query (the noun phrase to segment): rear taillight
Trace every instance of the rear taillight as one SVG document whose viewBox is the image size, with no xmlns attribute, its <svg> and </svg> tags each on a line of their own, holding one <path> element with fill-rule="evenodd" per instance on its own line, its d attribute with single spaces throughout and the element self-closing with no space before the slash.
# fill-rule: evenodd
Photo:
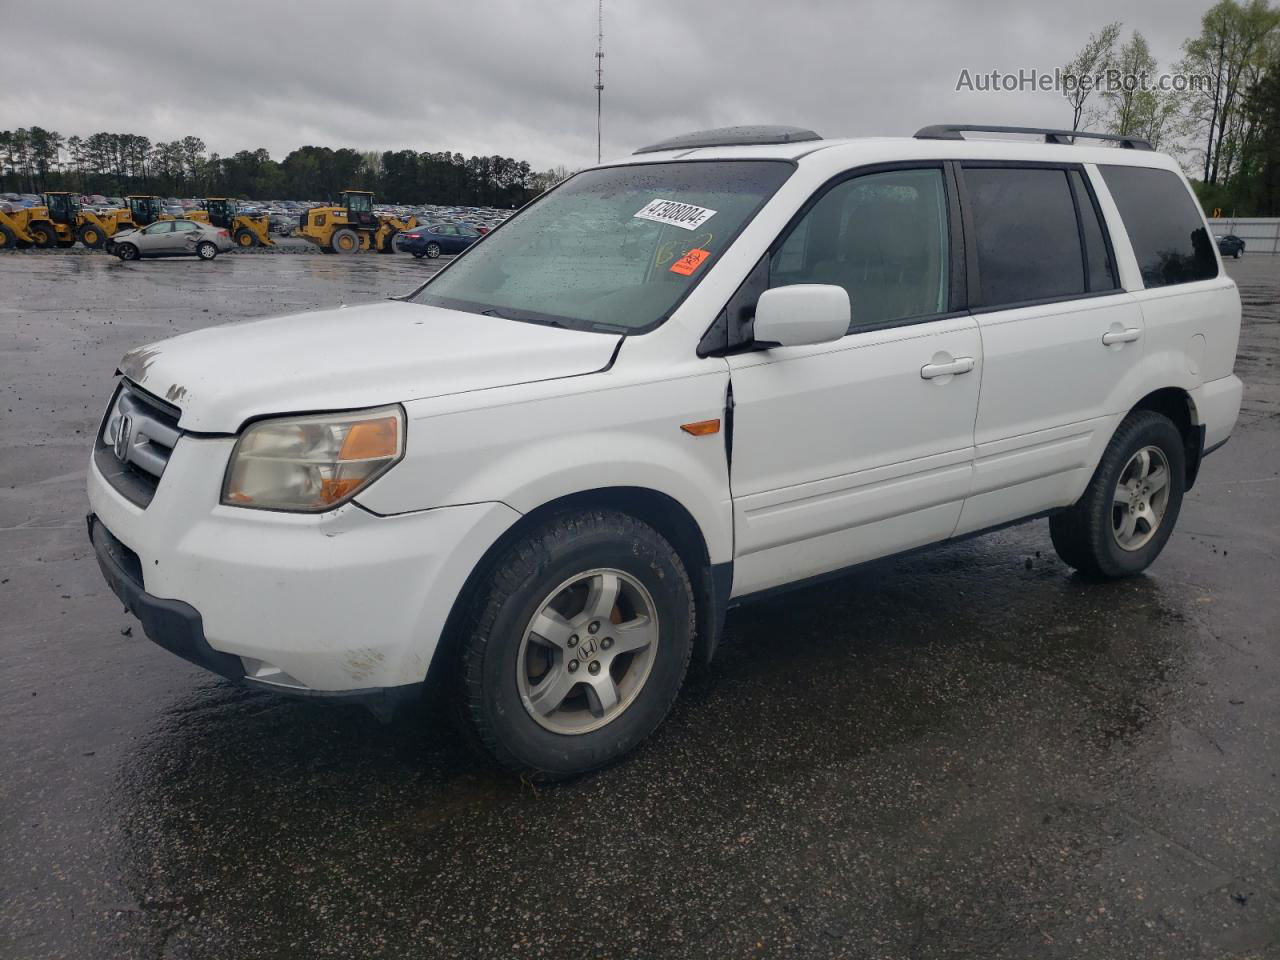
<svg viewBox="0 0 1280 960">
<path fill-rule="evenodd" d="M 420 239 L 420 235 L 416 233 L 409 233 L 404 236 L 410 239 Z"/>
<path fill-rule="evenodd" d="M 229 238 L 230 236 L 229 231 L 222 229 L 217 232 L 220 237 Z"/>
</svg>

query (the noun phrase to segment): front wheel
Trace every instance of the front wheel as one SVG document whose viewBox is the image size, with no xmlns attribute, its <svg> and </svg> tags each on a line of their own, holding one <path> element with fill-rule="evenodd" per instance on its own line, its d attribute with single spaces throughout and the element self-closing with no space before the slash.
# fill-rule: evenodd
<svg viewBox="0 0 1280 960">
<path fill-rule="evenodd" d="M 651 527 L 628 515 L 607 511 L 558 514 L 510 545 L 489 570 L 460 645 L 462 721 L 500 764 L 540 780 L 558 780 L 582 774 L 614 762 L 650 735 L 666 716 L 682 684 L 692 651 L 695 618 L 693 592 L 685 567 L 671 545 Z"/>
<path fill-rule="evenodd" d="M 202 241 L 197 245 L 196 250 L 197 255 L 201 260 L 210 261 L 216 258 L 218 251 L 216 245 L 210 241 Z"/>
<path fill-rule="evenodd" d="M 94 225 L 90 224 L 86 224 L 81 227 L 78 233 L 78 237 L 80 241 L 85 247 L 93 249 L 99 249 L 103 247 L 106 239 L 105 235 L 101 229 Z"/>
<path fill-rule="evenodd" d="M 131 243 L 124 242 L 114 245 L 113 251 L 120 260 L 125 261 L 131 261 L 139 259 L 139 251 L 137 247 Z"/>
<path fill-rule="evenodd" d="M 1083 497 L 1071 508 L 1050 518 L 1050 531 L 1055 550 L 1064 562 L 1089 576 L 1113 579 L 1143 572 L 1163 550 L 1177 520 L 1185 488 L 1185 449 L 1179 429 L 1164 415 L 1148 410 L 1135 410 L 1125 418 L 1107 448 Z"/>
<path fill-rule="evenodd" d="M 234 237 L 235 243 L 242 249 L 248 249 L 257 246 L 259 242 L 257 236 L 249 229 L 245 227 L 241 227 L 235 232 Z"/>
</svg>

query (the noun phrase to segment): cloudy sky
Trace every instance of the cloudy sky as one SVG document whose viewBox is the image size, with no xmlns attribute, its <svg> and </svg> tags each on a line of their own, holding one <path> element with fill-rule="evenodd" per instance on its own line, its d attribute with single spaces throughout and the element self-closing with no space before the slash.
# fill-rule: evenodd
<svg viewBox="0 0 1280 960">
<path fill-rule="evenodd" d="M 265 146 L 277 160 L 302 143 L 368 149 L 406 148 L 506 155 L 527 159 L 538 169 L 595 161 L 594 63 L 597 0 L 219 0 L 207 4 L 190 0 L 0 0 L 0 129 L 38 124 L 68 135 L 107 130 L 166 140 L 194 133 L 220 154 Z M 982 4 L 940 0 L 605 0 L 604 157 L 620 156 L 646 143 L 692 129 L 752 122 L 795 123 L 829 136 L 908 134 L 926 123 L 952 120 L 1061 125 L 1071 120 L 1064 100 L 1055 93 L 996 94 L 955 91 L 960 71 L 1051 69 L 1067 60 L 1092 32 L 1113 18 L 1145 33 L 1162 68 L 1176 58 L 1181 42 L 1196 31 L 1207 0 L 1080 0 L 988 0 Z"/>
</svg>

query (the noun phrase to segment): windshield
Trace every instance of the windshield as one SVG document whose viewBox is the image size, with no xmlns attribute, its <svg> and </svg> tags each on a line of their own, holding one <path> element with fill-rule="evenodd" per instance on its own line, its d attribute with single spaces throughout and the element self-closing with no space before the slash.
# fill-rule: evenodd
<svg viewBox="0 0 1280 960">
<path fill-rule="evenodd" d="M 577 175 L 525 209 L 428 282 L 409 299 L 419 303 L 575 328 L 643 332 L 663 322 L 795 168 L 788 162 L 758 161 L 687 161 L 594 169 Z"/>
<path fill-rule="evenodd" d="M 357 212 L 369 212 L 372 208 L 372 197 L 367 194 L 352 193 L 347 195 L 347 202 L 349 210 Z"/>
</svg>

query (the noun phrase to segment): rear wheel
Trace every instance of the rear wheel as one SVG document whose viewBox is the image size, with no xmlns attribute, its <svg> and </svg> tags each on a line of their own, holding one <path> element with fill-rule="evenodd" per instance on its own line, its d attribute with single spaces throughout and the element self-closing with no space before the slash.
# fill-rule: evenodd
<svg viewBox="0 0 1280 960">
<path fill-rule="evenodd" d="M 201 241 L 196 248 L 196 252 L 198 257 L 203 260 L 210 261 L 216 258 L 218 251 L 216 245 L 210 241 Z"/>
<path fill-rule="evenodd" d="M 139 250 L 134 244 L 126 242 L 114 244 L 113 251 L 122 261 L 131 261 L 139 259 Z"/>
<path fill-rule="evenodd" d="M 1180 431 L 1166 416 L 1149 410 L 1135 410 L 1126 417 L 1108 446 L 1084 496 L 1072 507 L 1050 519 L 1050 533 L 1060 559 L 1088 576 L 1118 578 L 1141 573 L 1157 558 L 1172 532 L 1179 513 L 1185 487 L 1185 449 Z"/>
<path fill-rule="evenodd" d="M 78 237 L 81 243 L 88 248 L 99 249 L 103 246 L 106 238 L 102 230 L 93 224 L 85 224 L 79 230 Z"/>
<path fill-rule="evenodd" d="M 337 253 L 350 254 L 356 253 L 360 247 L 359 236 L 352 230 L 344 228 L 335 231 L 331 240 L 332 249 Z"/>
<path fill-rule="evenodd" d="M 29 229 L 36 247 L 43 249 L 53 248 L 57 245 L 58 239 L 56 230 L 51 223 L 39 222 L 31 225 Z"/>
<path fill-rule="evenodd" d="M 234 239 L 237 246 L 243 249 L 251 248 L 257 246 L 259 242 L 257 236 L 249 229 L 245 227 L 241 227 L 234 233 Z"/>
<path fill-rule="evenodd" d="M 441 254 L 441 248 L 438 243 L 432 242 L 425 247 L 425 256 L 432 259 L 438 258 Z"/>
<path fill-rule="evenodd" d="M 555 516 L 514 543 L 496 560 L 476 601 L 461 644 L 462 722 L 501 764 L 541 780 L 563 779 L 599 768 L 623 756 L 651 734 L 666 716 L 683 682 L 691 654 L 695 621 L 693 591 L 685 568 L 672 546 L 651 527 L 623 513 L 595 511 Z"/>
</svg>

